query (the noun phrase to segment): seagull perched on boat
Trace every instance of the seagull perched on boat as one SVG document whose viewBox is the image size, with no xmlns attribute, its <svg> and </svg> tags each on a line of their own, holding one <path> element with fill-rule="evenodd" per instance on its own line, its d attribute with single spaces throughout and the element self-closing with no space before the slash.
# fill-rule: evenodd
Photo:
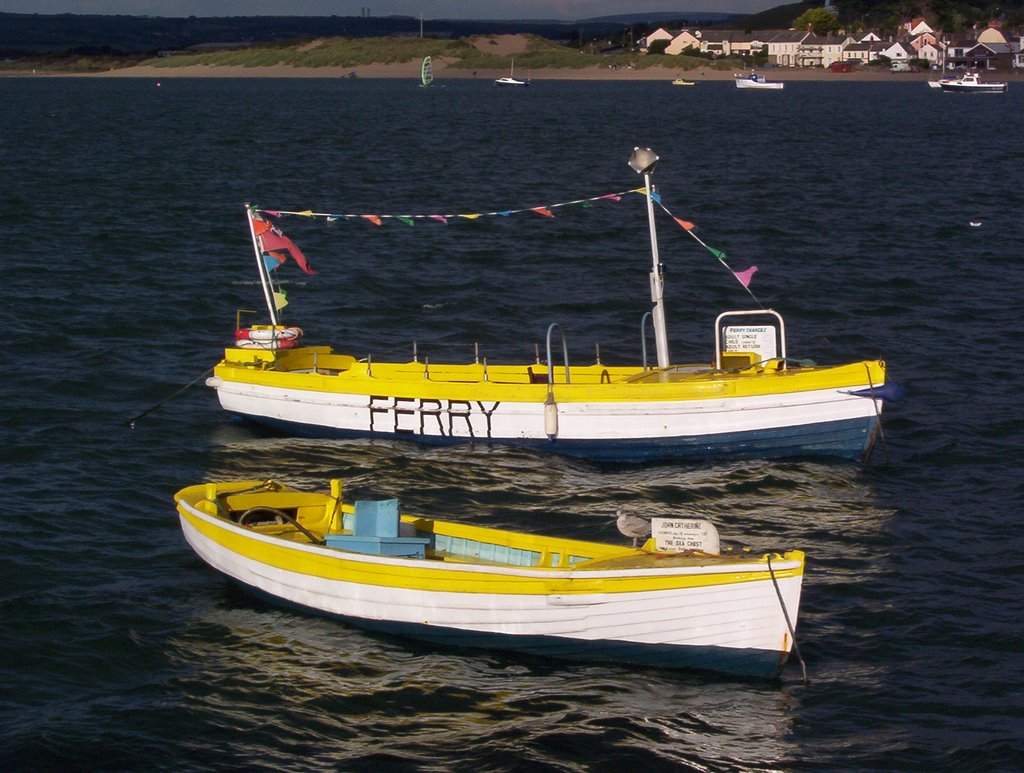
<svg viewBox="0 0 1024 773">
<path fill-rule="evenodd" d="M 637 543 L 638 539 L 651 533 L 651 524 L 647 519 L 623 513 L 621 509 L 616 510 L 616 522 L 618 529 L 624 536 L 633 538 L 633 548 L 637 547 Z"/>
</svg>

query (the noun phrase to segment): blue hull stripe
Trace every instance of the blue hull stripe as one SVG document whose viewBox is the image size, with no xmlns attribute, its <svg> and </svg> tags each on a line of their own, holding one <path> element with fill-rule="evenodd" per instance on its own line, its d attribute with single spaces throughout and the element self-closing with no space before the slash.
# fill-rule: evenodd
<svg viewBox="0 0 1024 773">
<path fill-rule="evenodd" d="M 309 438 L 373 438 L 409 441 L 438 446 L 460 445 L 469 442 L 516 446 L 557 453 L 566 456 L 604 462 L 641 462 L 670 459 L 685 460 L 701 460 L 721 457 L 738 458 L 829 457 L 851 460 L 865 459 L 870 452 L 878 419 L 873 417 L 743 432 L 684 437 L 616 440 L 472 439 L 432 436 L 415 433 L 390 433 L 339 429 L 240 414 L 241 419 L 293 436 Z"/>
</svg>

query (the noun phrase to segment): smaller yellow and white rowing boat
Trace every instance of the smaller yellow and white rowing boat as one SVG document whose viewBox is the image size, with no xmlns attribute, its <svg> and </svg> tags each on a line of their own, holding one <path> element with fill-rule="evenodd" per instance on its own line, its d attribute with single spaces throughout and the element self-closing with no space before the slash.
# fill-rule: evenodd
<svg viewBox="0 0 1024 773">
<path fill-rule="evenodd" d="M 760 555 L 720 549 L 713 525 L 698 519 L 653 519 L 654 534 L 640 548 L 527 534 L 400 514 L 397 500 L 342 502 L 342 482 L 334 479 L 328 493 L 303 492 L 270 480 L 199 484 L 181 490 L 175 496 L 184 537 L 203 561 L 252 592 L 317 613 L 337 617 L 368 629 L 450 645 L 493 648 L 549 656 L 715 671 L 747 676 L 777 678 L 793 647 L 804 567 L 804 554 L 798 550 Z"/>
</svg>

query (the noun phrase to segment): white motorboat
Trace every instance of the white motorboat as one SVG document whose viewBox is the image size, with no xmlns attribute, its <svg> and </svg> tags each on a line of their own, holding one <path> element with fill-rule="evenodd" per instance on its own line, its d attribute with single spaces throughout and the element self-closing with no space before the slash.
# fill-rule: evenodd
<svg viewBox="0 0 1024 773">
<path fill-rule="evenodd" d="M 783 89 L 784 83 L 776 81 L 769 81 L 762 75 L 752 71 L 749 75 L 736 75 L 736 84 L 737 88 L 748 89 L 765 89 L 778 90 Z"/>
</svg>

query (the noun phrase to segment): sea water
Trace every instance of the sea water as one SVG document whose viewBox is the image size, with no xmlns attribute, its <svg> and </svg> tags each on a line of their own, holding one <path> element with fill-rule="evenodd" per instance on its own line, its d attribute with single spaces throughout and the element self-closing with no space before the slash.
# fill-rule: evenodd
<svg viewBox="0 0 1024 773">
<path fill-rule="evenodd" d="M 621 770 L 1012 769 L 1024 762 L 1022 622 L 1021 319 L 1022 89 L 998 97 L 938 94 L 921 83 L 789 83 L 782 92 L 748 92 L 710 81 L 682 91 L 665 82 L 535 82 L 529 90 L 496 90 L 489 81 L 311 80 L 21 78 L 0 80 L 3 332 L 4 561 L 0 562 L 0 756 L 6 769 Z M 638 363 L 651 260 L 644 199 L 637 195 L 509 216 L 458 217 L 541 207 L 632 190 L 643 182 L 626 164 L 634 146 L 651 146 L 662 158 L 653 176 L 665 207 L 740 272 L 757 265 L 749 295 L 726 268 L 659 207 L 657 219 L 672 359 L 710 362 L 716 313 L 761 304 L 785 315 L 790 356 L 830 363 L 882 356 L 908 396 L 885 410 L 884 439 L 869 466 L 802 460 L 604 467 L 520 450 L 473 448 L 429 449 L 401 443 L 302 441 L 266 434 L 227 418 L 202 380 L 231 338 L 237 310 L 262 308 L 243 205 L 355 215 L 442 214 L 449 220 L 281 219 L 318 273 L 308 277 L 290 263 L 279 269 L 289 300 L 284 319 L 305 329 L 306 339 L 364 357 L 442 360 L 529 361 L 552 321 L 566 332 L 572 362 Z M 202 564 L 182 540 L 171 497 L 178 488 L 205 480 L 269 477 L 312 488 L 342 476 L 349 496 L 398 496 L 407 511 L 483 524 L 615 542 L 615 509 L 648 516 L 698 515 L 713 520 L 726 544 L 805 549 L 808 565 L 797 638 L 810 682 L 792 662 L 779 683 L 753 683 L 708 675 L 453 651 L 375 635 L 251 599 Z M 130 430 L 127 420 L 162 402 Z"/>
</svg>

